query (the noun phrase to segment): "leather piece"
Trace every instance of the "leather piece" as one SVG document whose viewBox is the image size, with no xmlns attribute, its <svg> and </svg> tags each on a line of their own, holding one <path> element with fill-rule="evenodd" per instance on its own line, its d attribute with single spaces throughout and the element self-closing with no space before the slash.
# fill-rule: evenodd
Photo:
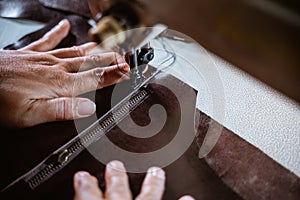
<svg viewBox="0 0 300 200">
<path fill-rule="evenodd" d="M 86 0 L 39 0 L 40 3 L 44 6 L 48 8 L 54 9 L 80 15 L 86 17 L 90 17 L 90 13 L 88 3 Z"/>
<path fill-rule="evenodd" d="M 21 48 L 35 41 L 40 38 L 48 31 L 57 24 L 60 20 L 64 19 L 68 19 L 70 21 L 71 27 L 70 33 L 67 36 L 56 48 L 70 47 L 76 45 L 80 45 L 90 41 L 88 38 L 88 30 L 91 28 L 87 21 L 87 14 L 89 10 L 87 3 L 87 1 L 73 0 L 72 1 L 77 9 L 72 12 L 69 12 L 73 8 L 73 4 L 68 1 L 41 1 L 46 5 L 50 7 L 48 9 L 40 3 L 39 0 L 32 0 L 28 1 L 24 0 L 19 1 L 17 0 L 4 0 L 0 2 L 0 15 L 1 17 L 17 19 L 23 19 L 41 22 L 46 23 L 46 26 L 42 29 L 26 35 L 18 41 L 13 44 L 7 46 L 3 49 L 13 50 Z M 67 12 L 63 12 L 64 8 L 69 11 Z M 84 14 L 79 12 L 84 12 Z"/>
<path fill-rule="evenodd" d="M 195 91 L 191 88 L 169 75 L 161 76 L 149 85 L 154 93 L 131 113 L 132 118 L 139 124 L 144 124 L 149 122 L 149 117 L 146 112 L 150 106 L 158 103 L 163 105 L 168 115 L 166 124 L 159 134 L 149 138 L 145 139 L 134 138 L 126 134 L 118 127 L 113 128 L 108 134 L 108 138 L 118 146 L 132 152 L 147 152 L 156 150 L 169 143 L 176 134 L 177 127 L 173 125 L 180 123 L 180 109 L 183 105 L 176 104 L 176 97 L 167 89 L 156 83 L 169 82 L 175 86 L 184 98 L 186 103 L 183 109 L 187 109 L 191 116 L 184 119 L 193 125 L 195 102 L 196 100 Z M 6 165 L 1 167 L 7 168 L 0 170 L 6 174 L 1 174 L 5 181 L 11 180 L 30 169 L 34 165 L 39 163 L 47 154 L 46 152 L 50 153 L 76 134 L 75 128 L 71 122 L 61 122 L 39 125 L 39 126 L 5 134 L 6 136 L 6 148 L 12 145 L 18 146 L 18 149 L 14 149 L 4 158 Z M 197 156 L 199 150 L 195 139 L 192 144 L 188 149 L 180 158 L 164 169 L 168 175 L 165 199 L 171 199 L 176 198 L 188 192 L 198 198 L 215 199 L 223 198 L 228 199 L 239 199 L 239 196 L 223 183 L 221 180 L 207 164 L 204 159 L 199 160 Z M 18 191 L 11 191 L 11 193 L 5 193 L 6 196 L 11 195 L 10 199 L 26 198 L 35 199 L 69 199 L 73 197 L 72 182 L 72 177 L 75 172 L 79 170 L 87 170 L 99 178 L 100 187 L 104 189 L 103 179 L 104 165 L 91 156 L 86 149 L 76 158 L 64 168 L 32 192 L 27 186 L 21 183 Z M 109 99 L 113 88 L 109 87 L 97 92 L 96 102 L 102 105 L 101 109 L 96 111 L 99 116 L 110 108 L 109 107 L 103 108 L 106 103 L 104 99 Z M 145 173 L 130 173 L 131 187 L 135 197 L 138 193 Z M 94 144 L 92 148 L 104 148 L 105 141 L 101 139 Z M 130 127 L 125 119 L 122 123 Z M 177 175 L 179 174 L 185 174 L 185 178 Z M 17 135 L 19 135 L 18 139 L 12 140 Z M 20 159 L 14 159 L 17 155 Z M 56 125 L 56 128 L 49 128 Z M 47 142 L 43 139 L 47 137 Z"/>
<path fill-rule="evenodd" d="M 3 0 L 1 1 L 0 2 L 0 16 L 5 18 L 22 19 L 30 20 L 35 21 L 47 23 L 52 20 L 55 19 L 60 19 L 67 14 L 65 14 L 56 10 L 48 9 L 42 5 L 39 1 L 40 0 Z"/>
<path fill-rule="evenodd" d="M 245 199 L 299 199 L 300 195 L 300 178 L 273 160 L 257 148 L 252 145 L 229 130 L 219 124 L 201 112 L 201 117 L 200 124 L 198 128 L 198 135 L 199 133 L 198 142 L 199 146 L 203 143 L 204 137 L 208 130 L 209 125 L 214 124 L 214 123 L 222 129 L 221 136 L 211 152 L 204 158 L 207 163 L 229 187 L 239 194 Z"/>
<path fill-rule="evenodd" d="M 42 124 L 36 126 L 23 129 L 18 129 L 14 130 L 1 127 L 2 138 L 0 148 L 0 154 L 2 158 L 5 165 L 0 165 L 0 174 L 1 178 L 0 187 L 1 189 L 19 177 L 33 168 L 54 151 L 65 144 L 74 137 L 77 136 L 77 131 L 75 126 L 74 121 L 63 121 L 61 122 L 53 122 Z M 97 108 L 96 112 L 98 119 L 107 112 L 123 98 L 127 96 L 131 91 L 131 81 L 124 81 L 120 84 L 125 88 L 129 88 L 121 91 L 118 99 L 116 98 L 114 102 L 111 102 L 111 98 L 114 86 L 105 87 L 95 93 L 92 92 L 81 95 L 81 97 L 92 99 L 95 99 L 96 107 Z M 83 129 L 88 127 L 91 123 L 92 117 L 81 119 L 76 123 L 80 123 L 83 127 Z M 151 73 L 154 69 L 150 66 L 147 73 Z M 6 151 L 10 148 L 9 152 Z"/>
<path fill-rule="evenodd" d="M 217 144 L 211 153 L 203 159 L 198 158 L 199 147 L 207 131 L 208 124 L 215 122 L 207 116 L 201 112 L 197 138 L 183 156 L 166 168 L 168 178 L 165 199 L 173 199 L 182 194 L 190 193 L 199 198 L 216 199 L 236 199 L 240 196 L 246 199 L 269 198 L 280 199 L 283 193 L 287 199 L 299 199 L 299 178 L 278 164 L 262 152 L 228 130 L 224 128 Z M 73 122 L 54 122 L 20 130 L 0 130 L 3 136 L 0 144 L 2 163 L 1 168 L 1 188 L 32 168 L 52 152 L 67 142 L 77 134 Z M 103 181 L 104 165 L 96 160 L 86 150 L 68 166 L 56 175 L 57 179 L 51 179 L 46 183 L 56 188 L 56 192 L 51 191 L 46 185 L 34 194 L 62 199 L 62 194 L 72 199 L 72 177 L 76 170 L 88 170 L 99 178 L 102 189 L 104 188 Z M 20 18 L 45 22 L 49 21 L 50 11 L 35 3 L 38 1 L 0 1 L 0 14 L 9 17 L 16 16 Z M 159 148 L 158 144 L 140 147 L 132 145 L 131 139 L 121 134 L 120 138 L 112 135 L 110 139 L 126 149 L 135 148 L 134 150 L 143 152 Z M 111 86 L 96 93 L 97 115 L 100 116 L 110 108 L 102 105 L 110 104 Z M 87 41 L 87 27 L 81 28 L 80 20 L 72 27 L 77 31 L 76 40 L 70 39 L 62 47 L 80 44 L 77 40 Z M 144 174 L 130 174 L 131 186 L 136 195 Z M 51 11 L 51 19 L 59 20 L 65 17 L 63 12 Z M 166 142 L 173 137 L 167 134 L 165 137 L 158 136 Z M 17 8 L 21 9 L 17 12 L 6 12 Z M 33 41 L 36 36 L 30 35 L 29 41 Z M 150 106 L 145 106 L 141 111 L 146 110 Z M 5 199 L 14 199 L 7 195 Z M 112 132 L 118 132 L 115 128 Z M 250 157 L 253 153 L 256 157 Z M 175 103 L 170 100 L 169 104 Z M 128 142 L 128 147 L 124 141 Z M 15 48 L 23 47 L 20 45 Z M 146 117 L 142 118 L 147 121 Z"/>
<path fill-rule="evenodd" d="M 59 21 L 60 20 L 54 20 L 46 25 L 45 27 L 32 33 L 30 33 L 26 35 L 21 38 L 16 42 L 5 47 L 4 48 L 4 49 L 9 50 L 16 50 L 26 46 L 35 41 L 39 39 L 46 33 L 54 27 Z M 56 48 L 60 48 L 67 47 L 70 45 L 68 44 L 76 43 L 76 39 L 74 35 L 71 33 L 69 33 L 66 38 L 65 38 L 60 42 Z"/>
<path fill-rule="evenodd" d="M 183 194 L 191 194 L 200 199 L 238 199 L 242 197 L 246 199 L 268 198 L 277 199 L 298 199 L 300 186 L 298 177 L 281 166 L 255 147 L 225 128 L 221 126 L 222 131 L 219 140 L 211 152 L 203 160 L 198 157 L 199 149 L 207 132 L 209 125 L 216 122 L 204 114 L 198 111 L 199 117 L 198 122 L 197 137 L 186 152 L 177 160 L 165 168 L 167 175 L 167 186 L 164 199 L 174 199 Z M 70 122 L 55 122 L 41 125 L 23 130 L 5 132 L 1 147 L 1 157 L 5 165 L 1 165 L 2 186 L 11 181 L 33 167 L 50 153 L 76 135 L 74 124 Z M 72 175 L 79 170 L 88 170 L 99 179 L 100 186 L 104 189 L 103 179 L 104 165 L 97 161 L 88 151 L 84 151 L 65 168 L 56 174 L 56 179 L 51 178 L 34 193 L 30 192 L 32 200 L 41 196 L 58 199 L 67 198 L 72 198 Z M 168 134 L 157 136 L 148 140 L 132 142 L 133 138 L 124 134 L 116 127 L 109 133 L 109 137 L 114 143 L 127 150 L 143 152 L 160 148 L 159 142 L 168 143 L 173 136 Z M 99 117 L 110 108 L 102 105 L 108 105 L 113 87 L 109 87 L 97 92 L 96 100 L 98 107 L 97 113 Z M 140 120 L 142 124 L 149 121 L 144 111 L 157 101 L 149 99 L 143 105 L 132 112 L 132 119 Z M 144 174 L 134 174 L 130 173 L 131 189 L 135 195 L 138 193 Z M 166 103 L 174 106 L 174 99 L 170 98 Z M 99 147 L 100 141 L 95 145 Z M 6 149 L 10 149 L 9 154 Z M 54 188 L 55 192 L 50 189 Z"/>
<path fill-rule="evenodd" d="M 42 22 L 46 23 L 54 19 L 58 19 L 68 15 L 74 14 L 80 16 L 87 18 L 90 17 L 88 4 L 86 0 L 0 0 L 0 16 L 5 18 L 24 19 Z"/>
<path fill-rule="evenodd" d="M 79 16 L 75 15 L 69 15 L 64 18 L 64 19 L 68 19 L 70 21 L 71 27 L 69 34 L 54 48 L 63 48 L 70 47 L 76 45 L 80 45 L 89 42 L 88 35 L 88 31 L 90 27 L 86 20 Z M 61 19 L 56 19 L 58 20 L 53 19 L 52 21 L 48 23 L 45 27 L 32 33 L 30 33 L 24 36 L 16 42 L 5 47 L 4 49 L 11 50 L 16 50 L 21 48 L 37 40 L 50 30 L 56 25 L 58 24 Z"/>
</svg>

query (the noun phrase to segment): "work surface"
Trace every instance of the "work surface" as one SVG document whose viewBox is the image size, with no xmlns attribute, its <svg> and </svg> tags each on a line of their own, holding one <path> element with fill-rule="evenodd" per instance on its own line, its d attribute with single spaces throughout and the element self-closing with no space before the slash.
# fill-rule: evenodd
<svg viewBox="0 0 300 200">
<path fill-rule="evenodd" d="M 194 44 L 170 40 L 166 41 L 183 59 L 178 59 L 171 71 L 176 76 L 180 78 L 198 90 L 198 96 L 197 107 L 203 112 L 210 116 L 221 124 L 260 149 L 276 161 L 300 177 L 300 106 L 296 103 L 231 65 Z M 2 18 L 0 22 L 2 29 L 0 33 L 0 48 L 16 40 L 27 33 L 41 27 L 42 26 L 30 23 L 17 23 Z M 184 66 L 187 61 L 195 66 L 191 71 L 187 70 Z M 161 45 L 154 42 L 152 45 Z M 161 56 L 156 53 L 156 57 Z"/>
</svg>

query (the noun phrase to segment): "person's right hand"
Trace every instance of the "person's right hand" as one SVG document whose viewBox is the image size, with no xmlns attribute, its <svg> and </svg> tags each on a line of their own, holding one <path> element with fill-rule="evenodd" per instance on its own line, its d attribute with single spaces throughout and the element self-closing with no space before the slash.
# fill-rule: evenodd
<svg viewBox="0 0 300 200">
<path fill-rule="evenodd" d="M 113 52 L 103 52 L 99 51 L 95 54 L 90 54 L 91 50 L 98 46 L 94 43 L 88 43 L 76 47 L 52 50 L 68 33 L 70 26 L 68 21 L 64 20 L 39 40 L 19 50 L 6 50 L 0 51 L 0 113 L 0 123 L 2 126 L 15 127 L 27 127 L 46 122 L 61 120 L 69 120 L 89 116 L 95 112 L 95 104 L 90 99 L 75 97 L 78 95 L 113 84 L 128 78 L 129 66 L 122 57 Z"/>
<path fill-rule="evenodd" d="M 74 176 L 74 185 L 75 193 L 74 200 L 132 200 L 132 195 L 130 191 L 128 179 L 125 168 L 122 162 L 118 161 L 111 161 L 106 167 L 105 174 L 106 190 L 104 194 L 99 188 L 97 178 L 84 171 L 77 172 Z M 163 194 L 165 186 L 165 172 L 161 168 L 155 167 L 151 167 L 148 171 L 146 176 L 143 182 L 142 187 L 140 194 L 136 198 L 136 200 L 158 200 L 162 199 Z M 180 198 L 179 200 L 193 200 L 193 198 L 187 195 Z"/>
</svg>

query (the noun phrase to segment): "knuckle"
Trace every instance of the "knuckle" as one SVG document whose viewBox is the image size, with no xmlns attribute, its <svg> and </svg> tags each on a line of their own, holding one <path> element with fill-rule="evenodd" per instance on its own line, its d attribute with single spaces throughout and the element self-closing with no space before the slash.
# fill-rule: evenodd
<svg viewBox="0 0 300 200">
<path fill-rule="evenodd" d="M 81 57 L 85 55 L 85 50 L 84 52 L 83 48 L 76 46 L 74 46 L 69 49 L 73 52 L 74 52 L 75 55 Z"/>
<path fill-rule="evenodd" d="M 74 96 L 73 95 L 74 89 L 79 83 L 80 85 L 80 81 L 78 81 L 74 75 L 75 74 L 69 74 L 64 72 L 60 75 L 64 77 L 62 79 L 57 81 L 58 82 L 57 84 L 60 89 L 61 93 L 61 94 L 58 95 L 70 97 Z"/>
<path fill-rule="evenodd" d="M 97 66 L 95 65 L 101 64 L 102 59 L 102 55 L 101 55 L 91 54 L 93 55 L 89 55 L 87 58 L 88 64 L 92 65 L 93 66 Z"/>
<path fill-rule="evenodd" d="M 52 66 L 58 63 L 59 62 L 58 58 L 57 58 L 54 56 L 50 54 L 44 54 L 44 55 L 40 61 L 44 64 L 50 66 Z"/>
<path fill-rule="evenodd" d="M 116 52 L 111 52 L 111 57 L 115 59 L 119 57 L 119 54 Z"/>
<path fill-rule="evenodd" d="M 64 68 L 62 69 L 67 70 L 71 67 L 69 66 L 72 66 L 72 62 L 71 62 L 67 60 L 68 61 L 63 61 L 59 62 L 59 65 L 58 63 L 59 68 Z"/>
<path fill-rule="evenodd" d="M 109 65 L 117 64 L 119 59 L 119 54 L 115 52 L 109 52 L 107 53 L 106 54 L 106 63 L 109 67 Z"/>
<path fill-rule="evenodd" d="M 94 70 L 93 75 L 95 83 L 97 83 L 98 87 L 100 87 L 100 88 L 104 86 L 105 77 L 106 71 L 104 69 L 98 68 Z"/>
<path fill-rule="evenodd" d="M 100 60 L 99 59 L 102 57 L 100 55 L 92 54 L 93 55 L 89 55 L 88 58 L 92 61 L 96 62 Z"/>
<path fill-rule="evenodd" d="M 48 82 L 51 86 L 55 88 L 55 91 L 58 96 L 62 96 L 66 95 L 69 96 L 70 94 L 69 89 L 70 91 L 70 87 L 67 86 L 72 85 L 73 78 L 68 73 L 58 70 L 60 71 L 52 71 L 52 73 L 45 75 L 45 77 Z"/>
<path fill-rule="evenodd" d="M 71 80 L 69 86 L 72 88 L 69 91 L 71 96 L 75 96 L 78 95 L 78 91 L 80 91 L 79 94 L 85 93 L 81 91 L 86 91 L 87 87 L 88 88 L 90 80 L 88 80 L 84 79 L 84 77 L 78 74 L 70 74 L 71 78 L 70 78 Z"/>
<path fill-rule="evenodd" d="M 56 120 L 68 120 L 72 119 L 72 105 L 70 101 L 67 100 L 69 99 L 63 98 L 59 101 L 56 101 Z"/>
<path fill-rule="evenodd" d="M 63 60 L 59 62 L 58 66 L 65 71 L 70 72 L 77 72 L 81 69 L 77 66 L 82 62 L 80 60 L 76 59 L 77 60 L 69 59 L 71 60 L 67 59 L 69 60 Z"/>
<path fill-rule="evenodd" d="M 58 69 L 59 70 L 66 71 L 67 70 L 67 66 L 69 66 L 65 63 L 67 62 L 58 62 L 54 67 Z"/>
</svg>

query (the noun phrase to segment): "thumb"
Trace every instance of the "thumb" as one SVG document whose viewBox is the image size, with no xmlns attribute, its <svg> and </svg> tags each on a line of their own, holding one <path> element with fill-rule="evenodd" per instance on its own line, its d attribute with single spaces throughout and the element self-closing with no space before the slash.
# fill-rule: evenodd
<svg viewBox="0 0 300 200">
<path fill-rule="evenodd" d="M 47 99 L 48 100 L 43 99 L 36 101 L 34 106 L 32 108 L 31 112 L 26 115 L 29 120 L 24 120 L 28 123 L 24 126 L 30 126 L 42 123 L 54 121 L 69 120 L 81 118 L 86 117 L 91 115 L 95 112 L 96 108 L 95 103 L 88 99 L 84 98 L 77 98 L 63 97 L 59 97 L 61 98 Z"/>
</svg>

